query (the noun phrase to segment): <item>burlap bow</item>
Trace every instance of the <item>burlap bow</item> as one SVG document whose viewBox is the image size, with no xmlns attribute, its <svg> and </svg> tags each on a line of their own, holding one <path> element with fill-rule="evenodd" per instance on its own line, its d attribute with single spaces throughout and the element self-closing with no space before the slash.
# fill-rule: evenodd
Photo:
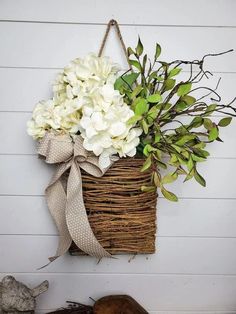
<svg viewBox="0 0 236 314">
<path fill-rule="evenodd" d="M 99 258 L 111 256 L 98 242 L 90 226 L 83 200 L 82 187 L 82 181 L 80 169 L 81 168 L 90 174 L 96 177 L 100 177 L 106 172 L 99 167 L 98 157 L 85 150 L 82 144 L 84 140 L 78 135 L 73 142 L 69 135 L 57 135 L 49 131 L 39 143 L 38 152 L 39 155 L 45 157 L 45 161 L 50 164 L 57 164 L 57 169 L 45 191 L 48 206 L 52 216 L 57 226 L 59 233 L 59 244 L 55 256 L 49 258 L 50 262 L 67 252 L 73 240 L 78 247 L 84 252 L 92 256 Z M 65 190 L 61 180 L 63 174 L 70 168 L 66 191 Z"/>
</svg>

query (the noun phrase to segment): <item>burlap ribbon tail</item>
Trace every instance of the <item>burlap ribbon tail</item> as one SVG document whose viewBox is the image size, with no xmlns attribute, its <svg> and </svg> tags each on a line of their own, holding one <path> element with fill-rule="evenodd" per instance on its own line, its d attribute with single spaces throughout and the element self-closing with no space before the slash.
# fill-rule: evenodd
<svg viewBox="0 0 236 314">
<path fill-rule="evenodd" d="M 85 150 L 82 144 L 84 140 L 78 135 L 73 142 L 69 135 L 58 135 L 49 131 L 39 143 L 38 154 L 43 157 L 48 164 L 56 164 L 57 168 L 50 182 L 45 191 L 47 203 L 51 214 L 55 222 L 59 232 L 59 244 L 55 255 L 49 258 L 50 262 L 67 252 L 73 241 L 84 252 L 89 255 L 99 258 L 111 256 L 101 245 L 96 238 L 91 228 L 83 201 L 82 184 L 82 180 L 80 168 L 95 177 L 101 177 L 106 172 L 99 167 L 98 161 L 98 157 Z M 62 176 L 67 170 L 69 173 L 66 189 L 63 187 Z"/>
</svg>

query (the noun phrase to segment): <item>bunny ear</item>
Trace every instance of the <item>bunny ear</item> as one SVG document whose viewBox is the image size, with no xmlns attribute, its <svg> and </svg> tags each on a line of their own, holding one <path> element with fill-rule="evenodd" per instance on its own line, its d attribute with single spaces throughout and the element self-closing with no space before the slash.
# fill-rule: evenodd
<svg viewBox="0 0 236 314">
<path fill-rule="evenodd" d="M 46 280 L 39 285 L 31 290 L 32 292 L 32 296 L 35 297 L 36 297 L 44 292 L 48 290 L 49 284 L 50 283 Z"/>
</svg>

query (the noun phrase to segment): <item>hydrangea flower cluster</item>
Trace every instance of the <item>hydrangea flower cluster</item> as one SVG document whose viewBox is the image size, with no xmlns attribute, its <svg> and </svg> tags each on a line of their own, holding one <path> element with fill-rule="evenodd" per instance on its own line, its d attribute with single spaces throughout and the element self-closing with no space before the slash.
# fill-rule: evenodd
<svg viewBox="0 0 236 314">
<path fill-rule="evenodd" d="M 34 139 L 38 140 L 44 136 L 47 131 L 53 130 L 62 134 L 69 133 L 72 137 L 80 134 L 84 140 L 83 145 L 86 150 L 91 151 L 98 156 L 101 168 L 109 167 L 111 155 L 117 154 L 121 157 L 132 156 L 136 155 L 136 148 L 139 143 L 139 137 L 142 133 L 141 129 L 127 122 L 134 114 L 130 107 L 124 102 L 123 97 L 118 91 L 114 89 L 114 83 L 118 75 L 119 67 L 115 64 L 107 57 L 98 57 L 93 54 L 89 54 L 84 59 L 78 58 L 72 61 L 57 77 L 53 87 L 54 97 L 47 101 L 42 101 L 37 104 L 33 112 L 32 118 L 28 123 L 28 132 Z"/>
</svg>

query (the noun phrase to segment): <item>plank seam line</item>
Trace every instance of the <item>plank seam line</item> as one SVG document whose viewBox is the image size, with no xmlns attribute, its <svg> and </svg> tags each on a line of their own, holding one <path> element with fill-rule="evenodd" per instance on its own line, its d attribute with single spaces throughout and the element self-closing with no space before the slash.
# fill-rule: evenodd
<svg viewBox="0 0 236 314">
<path fill-rule="evenodd" d="M 214 277 L 212 276 L 219 277 L 236 277 L 236 274 L 211 274 L 191 273 L 125 273 L 117 272 L 113 273 L 101 272 L 61 272 L 54 272 L 38 271 L 35 268 L 35 272 L 11 272 L 12 275 L 17 274 L 24 274 L 49 275 L 56 275 L 54 274 L 61 275 L 71 275 L 88 276 L 88 275 L 95 276 L 93 275 L 101 276 L 108 275 L 121 276 L 119 275 L 126 276 L 149 276 L 147 277 L 154 276 L 183 276 L 187 277 L 191 276 L 195 277 L 200 276 L 204 277 L 207 276 Z M 9 274 L 9 272 L 1 272 L 0 274 Z"/>
<path fill-rule="evenodd" d="M 197 197 L 199 198 L 193 197 L 178 197 L 179 199 L 188 200 L 222 200 L 236 200 L 236 197 Z M 0 193 L 0 197 L 45 197 L 44 194 L 12 194 Z M 160 196 L 158 196 L 158 199 L 165 199 L 164 197 Z"/>
<path fill-rule="evenodd" d="M 185 24 L 187 25 L 181 24 L 158 24 L 138 23 L 119 23 L 120 26 L 137 27 L 135 26 L 146 27 L 151 27 L 182 28 L 218 28 L 235 29 L 236 27 L 235 25 L 203 25 Z M 107 25 L 107 22 L 101 23 L 103 22 L 96 22 L 98 23 L 90 22 L 78 22 L 58 21 L 51 21 L 31 20 L 27 20 L 7 19 L 0 19 L 0 23 L 20 23 L 39 24 L 43 24 L 64 25 L 75 25 L 96 26 L 103 26 Z"/>
<path fill-rule="evenodd" d="M 30 66 L 8 66 L 0 65 L 0 69 L 18 69 L 35 70 L 33 69 L 40 70 L 63 70 L 63 68 L 61 67 L 48 67 Z M 216 74 L 236 74 L 236 71 L 211 71 L 211 73 Z M 189 73 L 189 71 L 184 71 L 183 69 L 182 73 Z M 193 71 L 193 73 L 196 73 L 198 71 Z"/>
<path fill-rule="evenodd" d="M 0 156 L 36 156 L 37 158 L 38 154 L 36 153 L 0 153 Z M 208 160 L 236 160 L 236 157 L 210 157 L 209 155 Z"/>
<path fill-rule="evenodd" d="M 30 111 L 26 110 L 0 110 L 0 113 L 5 113 L 16 114 L 14 113 L 19 114 L 27 114 L 31 113 L 32 115 L 33 110 L 28 110 Z M 222 118 L 223 116 L 224 115 L 215 114 L 211 116 L 213 117 L 211 118 Z M 188 117 L 187 115 L 183 115 L 183 117 Z"/>
<path fill-rule="evenodd" d="M 185 236 L 173 235 L 174 236 L 163 235 L 156 235 L 157 240 L 158 239 L 163 238 L 171 238 L 187 239 L 185 238 L 192 239 L 217 239 L 215 240 L 224 239 L 226 240 L 231 239 L 236 239 L 236 236 L 222 236 L 224 237 L 216 236 L 193 236 L 189 235 Z M 27 233 L 29 234 L 17 233 L 13 234 L 13 233 L 10 234 L 6 233 L 2 233 L 0 236 L 9 237 L 13 237 L 17 236 L 24 237 L 39 237 L 37 238 L 43 237 L 41 238 L 50 237 L 59 237 L 59 235 L 57 234 L 35 234 Z M 127 255 L 131 255 L 133 254 L 129 254 Z"/>
</svg>

